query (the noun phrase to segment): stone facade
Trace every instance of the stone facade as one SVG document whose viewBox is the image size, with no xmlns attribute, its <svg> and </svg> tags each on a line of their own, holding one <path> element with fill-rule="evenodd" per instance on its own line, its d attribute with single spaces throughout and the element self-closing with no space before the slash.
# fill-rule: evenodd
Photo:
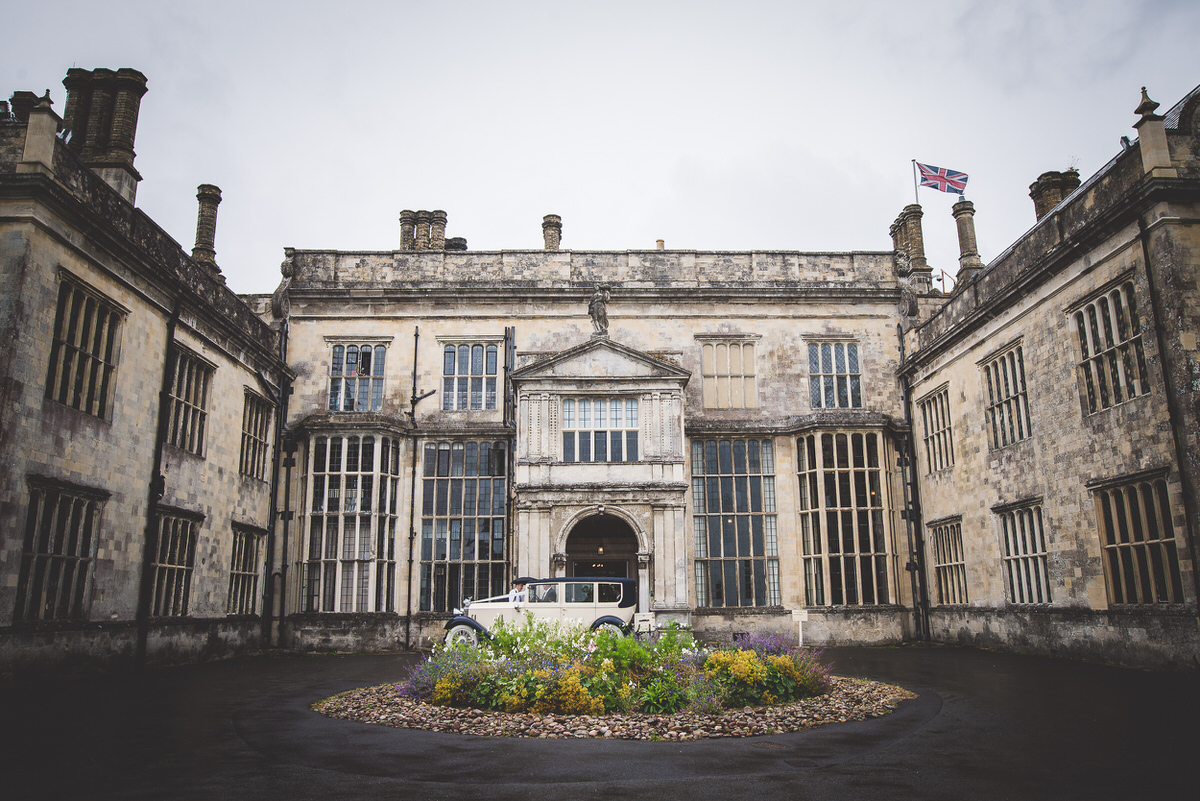
<svg viewBox="0 0 1200 801">
<path fill-rule="evenodd" d="M 399 442 L 403 500 L 394 530 L 410 532 L 415 566 L 399 570 L 395 608 L 375 609 L 377 577 L 361 596 L 323 589 L 328 574 L 341 583 L 359 560 L 314 558 L 313 536 L 325 548 L 331 525 L 344 534 L 348 514 L 330 524 L 328 470 L 295 472 L 290 490 L 297 522 L 288 596 L 300 599 L 308 631 L 313 611 L 371 616 L 412 615 L 408 644 L 430 643 L 462 596 L 502 592 L 510 575 L 581 575 L 600 569 L 639 579 L 642 611 L 712 632 L 767 626 L 798 635 L 803 618 L 821 619 L 826 641 L 854 641 L 857 637 L 838 609 L 804 610 L 797 499 L 796 438 L 851 433 L 871 435 L 879 493 L 871 580 L 874 611 L 888 618 L 888 641 L 903 637 L 911 599 L 901 566 L 906 559 L 894 441 L 906 432 L 895 375 L 901 358 L 895 320 L 903 289 L 891 253 L 575 252 L 548 248 L 542 251 L 345 253 L 289 250 L 276 306 L 286 310 L 290 362 L 297 375 L 289 423 L 303 465 L 331 441 L 364 436 Z M 732 553 L 719 566 L 748 587 L 747 603 L 698 603 L 693 451 L 697 444 L 740 448 L 749 441 L 772 452 L 773 466 L 754 480 L 772 485 L 766 508 L 731 498 L 745 532 L 730 531 Z M 501 478 L 503 536 L 488 547 L 495 559 L 452 557 L 455 526 L 483 525 L 484 515 L 446 515 L 446 544 L 440 560 L 437 503 L 437 449 L 485 442 L 504 451 L 509 462 Z M 384 348 L 385 367 L 380 397 L 358 412 L 345 410 L 345 349 Z M 856 348 L 851 366 L 842 365 L 843 399 L 831 394 L 833 408 L 812 408 L 808 347 Z M 494 373 L 482 362 L 482 396 L 451 362 L 461 353 L 493 359 Z M 621 424 L 593 419 L 581 430 L 582 402 L 620 402 Z M 609 286 L 606 333 L 597 334 L 587 310 L 598 283 Z M 440 570 L 460 578 L 474 570 L 472 592 L 436 585 Z M 705 364 L 705 352 L 727 354 L 730 347 L 745 361 L 734 369 Z M 619 437 L 621 456 L 593 452 L 598 432 L 608 452 Z M 377 532 L 382 517 L 377 499 L 368 524 Z M 481 587 L 479 569 L 501 569 Z M 740 384 L 736 394 L 720 391 L 733 377 Z M 331 384 L 341 393 L 330 409 Z"/>
<path fill-rule="evenodd" d="M 138 176 L 133 167 L 133 127 L 146 80 L 134 70 L 71 71 L 67 79 L 71 145 L 47 95 L 21 115 L 0 114 L 0 342 L 0 450 L 0 674 L 60 666 L 120 667 L 211 658 L 261 648 L 271 547 L 272 465 L 276 407 L 287 371 L 279 355 L 279 337 L 225 286 L 214 263 L 199 265 L 131 203 Z M 247 443 L 247 406 L 261 413 Z"/>
<path fill-rule="evenodd" d="M 1144 97 L 1137 126 L 1142 138 L 1081 185 L 1074 174 L 1044 173 L 1031 189 L 1038 225 L 979 274 L 961 282 L 949 302 L 928 321 L 907 331 L 904 370 L 917 410 L 916 439 L 923 439 L 921 497 L 928 545 L 926 571 L 931 583 L 930 635 L 935 639 L 1059 654 L 1142 666 L 1196 666 L 1200 646 L 1196 617 L 1197 445 L 1200 362 L 1197 357 L 1200 167 L 1195 157 L 1200 123 L 1196 91 L 1163 118 Z M 954 456 L 939 463 L 928 454 L 940 444 L 921 415 L 942 394 Z M 936 553 L 938 538 L 960 540 L 959 548 Z M 957 592 L 958 575 L 965 579 L 965 592 Z"/>
<path fill-rule="evenodd" d="M 933 289 L 916 203 L 899 212 L 889 253 L 564 250 L 563 219 L 545 214 L 542 250 L 469 252 L 442 211 L 401 211 L 396 250 L 363 252 L 287 249 L 276 293 L 237 299 L 223 285 L 214 245 L 218 188 L 200 185 L 196 248 L 188 255 L 131 206 L 137 179 L 127 128 L 139 110 L 138 72 L 71 71 L 66 115 L 82 133 L 65 144 L 47 98 L 19 92 L 0 124 L 2 440 L 0 491 L 0 671 L 43 665 L 188 661 L 267 647 L 328 651 L 429 646 L 462 598 L 503 594 L 513 576 L 616 575 L 637 579 L 640 614 L 715 638 L 759 629 L 818 644 L 888 644 L 923 638 L 1149 667 L 1196 667 L 1200 644 L 1196 569 L 1200 506 L 1200 366 L 1196 272 L 1200 250 L 1200 90 L 1161 116 L 1145 95 L 1137 110 L 1139 139 L 1082 184 L 1073 172 L 1042 174 L 1031 188 L 1038 225 L 986 266 L 975 242 L 972 202 L 953 205 L 960 244 L 959 284 L 949 297 Z M 62 354 L 69 351 L 91 367 L 74 373 Z M 72 334 L 84 320 L 100 338 Z"/>
<path fill-rule="evenodd" d="M 581 252 L 562 249 L 562 219 L 545 215 L 545 250 L 472 253 L 433 248 L 407 226 L 427 213 L 402 212 L 401 248 L 392 252 L 289 251 L 284 268 L 292 362 L 300 376 L 290 419 L 301 453 L 320 437 L 364 425 L 401 443 L 401 484 L 412 488 L 407 524 L 414 567 L 395 581 L 408 610 L 353 612 L 406 616 L 405 644 L 430 643 L 457 598 L 503 590 L 502 576 L 615 570 L 639 580 L 641 611 L 714 636 L 759 628 L 801 635 L 809 643 L 890 643 L 916 637 L 1155 667 L 1196 666 L 1196 430 L 1195 281 L 1196 93 L 1159 118 L 1145 97 L 1138 109 L 1141 140 L 1081 186 L 1075 171 L 1043 174 L 1031 188 L 1038 226 L 985 267 L 974 240 L 974 205 L 964 199 L 953 206 L 960 242 L 959 286 L 949 298 L 932 289 L 917 204 L 905 207 L 892 228 L 894 253 L 723 253 L 675 251 Z M 437 484 L 443 467 L 448 494 L 456 476 L 453 451 L 485 438 L 505 454 L 503 538 L 491 541 L 490 559 L 503 552 L 502 568 L 483 581 L 477 528 L 472 558 L 457 541 L 468 524 Z M 377 416 L 327 410 L 333 342 L 387 343 L 388 374 Z M 317 599 L 311 583 L 346 575 L 350 566 L 312 557 L 314 531 L 328 543 L 329 513 L 302 499 L 289 594 L 308 599 L 304 618 L 348 614 L 340 598 Z M 770 475 L 745 473 L 773 489 L 769 514 L 739 496 L 739 473 L 721 474 L 725 446 L 771 452 Z M 450 364 L 479 346 L 495 348 L 497 400 L 473 409 L 472 378 Z M 580 453 L 583 400 L 605 403 L 604 458 Z M 848 359 L 853 345 L 857 396 L 842 404 L 839 368 L 820 364 L 827 354 Z M 613 438 L 636 436 L 639 455 L 613 457 Z M 635 400 L 638 417 L 613 431 L 612 402 L 624 415 Z M 311 480 L 295 476 L 291 497 L 311 498 Z M 760 523 L 771 532 L 757 553 L 754 529 Z M 603 324 L 588 303 L 607 297 Z M 397 343 L 412 331 L 412 357 Z"/>
</svg>

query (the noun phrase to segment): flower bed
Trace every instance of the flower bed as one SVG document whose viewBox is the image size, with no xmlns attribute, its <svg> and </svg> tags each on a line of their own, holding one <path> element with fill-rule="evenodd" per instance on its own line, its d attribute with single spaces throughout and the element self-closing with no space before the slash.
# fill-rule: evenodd
<svg viewBox="0 0 1200 801">
<path fill-rule="evenodd" d="M 437 706 L 537 715 L 571 715 L 598 716 L 617 713 L 672 714 L 676 713 L 715 714 L 728 709 L 786 704 L 822 694 L 831 686 L 829 668 L 819 662 L 820 652 L 798 646 L 774 635 L 755 635 L 711 649 L 699 648 L 689 631 L 673 626 L 642 639 L 568 625 L 554 625 L 528 616 L 518 625 L 498 625 L 476 646 L 462 644 L 440 645 L 396 688 L 400 697 Z"/>
</svg>

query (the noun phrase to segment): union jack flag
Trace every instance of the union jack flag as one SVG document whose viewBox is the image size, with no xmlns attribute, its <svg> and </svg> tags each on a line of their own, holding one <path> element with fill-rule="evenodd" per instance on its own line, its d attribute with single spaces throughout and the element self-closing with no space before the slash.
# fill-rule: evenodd
<svg viewBox="0 0 1200 801">
<path fill-rule="evenodd" d="M 920 174 L 920 186 L 933 188 L 945 192 L 963 195 L 968 178 L 966 173 L 919 163 L 916 163 Z"/>
</svg>

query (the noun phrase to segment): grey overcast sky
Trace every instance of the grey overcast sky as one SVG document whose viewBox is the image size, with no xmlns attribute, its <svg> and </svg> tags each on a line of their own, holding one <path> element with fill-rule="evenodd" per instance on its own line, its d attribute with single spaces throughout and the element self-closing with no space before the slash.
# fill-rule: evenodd
<svg viewBox="0 0 1200 801">
<path fill-rule="evenodd" d="M 1085 178 L 1104 165 L 1130 135 L 1142 85 L 1165 111 L 1200 82 L 1200 4 L 1192 0 L 971 0 L 734 2 L 423 0 L 312 2 L 163 2 L 44 0 L 9 4 L 0 23 L 0 92 L 50 89 L 56 111 L 63 112 L 67 68 L 133 67 L 149 78 L 137 131 L 138 205 L 188 250 L 194 241 L 197 185 L 211 182 L 222 189 L 215 250 L 230 287 L 242 294 L 273 291 L 284 247 L 384 251 L 398 248 L 400 209 L 445 209 L 448 235 L 466 237 L 470 250 L 539 249 L 543 214 L 562 215 L 564 250 L 652 249 L 661 237 L 669 250 L 890 250 L 889 225 L 914 197 L 911 159 L 967 172 L 983 261 L 1000 253 L 1035 222 L 1027 187 L 1042 172 L 1076 166 Z M 950 209 L 957 196 L 921 189 L 927 251 L 934 269 L 957 271 L 957 241 Z"/>
</svg>

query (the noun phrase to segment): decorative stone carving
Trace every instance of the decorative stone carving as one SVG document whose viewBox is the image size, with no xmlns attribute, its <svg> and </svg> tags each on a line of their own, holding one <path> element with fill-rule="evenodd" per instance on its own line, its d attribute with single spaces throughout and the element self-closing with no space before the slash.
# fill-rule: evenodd
<svg viewBox="0 0 1200 801">
<path fill-rule="evenodd" d="M 588 309 L 594 328 L 594 336 L 608 336 L 607 304 L 611 296 L 610 287 L 606 285 L 597 285 L 590 299 Z"/>
</svg>

